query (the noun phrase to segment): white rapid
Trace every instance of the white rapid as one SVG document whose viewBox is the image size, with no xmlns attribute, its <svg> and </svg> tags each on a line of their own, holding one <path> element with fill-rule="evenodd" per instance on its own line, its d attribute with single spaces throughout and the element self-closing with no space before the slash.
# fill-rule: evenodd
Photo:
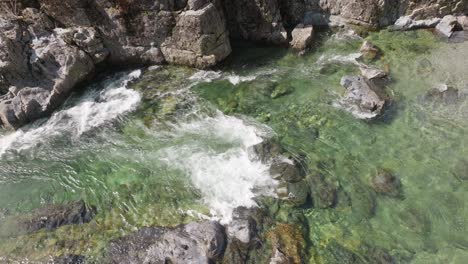
<svg viewBox="0 0 468 264">
<path fill-rule="evenodd" d="M 85 95 L 75 106 L 62 110 L 56 112 L 44 123 L 38 126 L 29 128 L 21 129 L 6 135 L 0 136 L 0 157 L 8 151 L 13 150 L 17 151 L 27 149 L 51 139 L 57 136 L 67 136 L 74 140 L 78 138 L 84 133 L 94 128 L 97 128 L 127 112 L 134 110 L 142 98 L 139 93 L 133 90 L 127 89 L 128 83 L 141 75 L 141 70 L 136 70 L 122 77 L 108 80 L 105 83 L 105 88 L 99 92 L 92 90 Z"/>
<path fill-rule="evenodd" d="M 201 70 L 193 74 L 189 79 L 195 82 L 192 84 L 194 85 L 200 82 L 211 82 L 215 80 L 228 80 L 232 85 L 237 85 L 243 82 L 247 82 L 252 81 L 258 78 L 258 77 L 273 74 L 276 70 L 265 70 L 256 72 L 256 73 L 243 76 L 235 74 L 218 71 L 209 71 Z"/>
<path fill-rule="evenodd" d="M 249 159 L 248 148 L 253 145 L 262 142 L 262 137 L 272 132 L 269 128 L 245 121 L 238 118 L 217 113 L 213 118 L 207 116 L 198 118 L 194 121 L 179 124 L 174 126 L 172 136 L 176 138 L 195 138 L 180 145 L 163 149 L 159 152 L 165 162 L 184 171 L 189 175 L 194 186 L 199 189 L 203 197 L 203 202 L 209 206 L 212 217 L 224 223 L 228 223 L 231 219 L 233 210 L 239 206 L 252 207 L 257 205 L 253 198 L 260 195 L 274 196 L 275 182 L 270 176 L 268 170 L 269 166 L 260 162 Z M 229 147 L 216 147 L 224 144 Z"/>
</svg>

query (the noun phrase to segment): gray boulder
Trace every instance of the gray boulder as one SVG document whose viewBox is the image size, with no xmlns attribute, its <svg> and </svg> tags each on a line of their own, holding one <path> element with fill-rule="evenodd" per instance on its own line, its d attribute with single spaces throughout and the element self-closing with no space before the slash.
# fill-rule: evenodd
<svg viewBox="0 0 468 264">
<path fill-rule="evenodd" d="M 277 143 L 275 139 L 271 138 L 264 138 L 263 141 L 255 145 L 251 146 L 248 150 L 249 158 L 253 160 L 259 160 L 263 163 L 267 163 L 272 160 L 276 157 L 280 155 L 282 151 L 282 147 Z"/>
<path fill-rule="evenodd" d="M 293 30 L 291 34 L 292 35 L 292 39 L 290 43 L 290 46 L 295 50 L 301 53 L 302 53 L 307 49 L 309 48 L 312 42 L 314 34 L 314 30 L 312 26 L 308 25 L 309 26 L 305 26 L 302 24 L 298 24 Z"/>
<path fill-rule="evenodd" d="M 387 100 L 387 97 L 383 88 L 377 86 L 372 82 L 362 76 L 344 76 L 341 80 L 341 84 L 346 90 L 345 96 L 338 102 L 339 106 L 352 113 L 356 118 L 363 119 L 373 119 L 382 114 Z"/>
<path fill-rule="evenodd" d="M 282 156 L 277 156 L 273 161 L 270 168 L 270 174 L 272 178 L 277 180 L 281 180 L 292 183 L 297 182 L 303 179 L 304 175 L 300 167 L 299 162 L 289 158 Z"/>
<path fill-rule="evenodd" d="M 225 58 L 230 54 L 231 50 L 228 34 L 225 28 L 221 17 L 216 7 L 212 4 L 208 4 L 204 8 L 196 10 L 190 10 L 183 12 L 178 16 L 176 24 L 171 34 L 162 45 L 161 50 L 166 60 L 170 63 L 176 64 L 191 65 L 201 68 L 206 68 L 214 65 Z"/>
<path fill-rule="evenodd" d="M 426 97 L 431 100 L 443 102 L 447 104 L 452 104 L 458 102 L 459 100 L 464 98 L 464 96 L 458 89 L 446 84 L 437 84 L 439 85 L 435 85 L 432 89 L 427 92 Z"/>
<path fill-rule="evenodd" d="M 453 35 L 452 34 L 456 29 L 458 25 L 458 22 L 456 17 L 452 15 L 447 15 L 446 17 L 445 15 L 436 27 L 436 30 L 442 35 L 448 38 L 449 38 Z"/>
<path fill-rule="evenodd" d="M 155 227 L 148 227 L 114 241 L 109 246 L 107 259 L 109 263 L 135 264 L 146 263 L 185 263 L 189 264 L 214 263 L 218 261 L 222 258 L 226 245 L 226 237 L 223 226 L 216 222 L 209 221 L 200 223 L 191 223 L 173 228 Z"/>
<path fill-rule="evenodd" d="M 399 196 L 401 193 L 401 183 L 400 181 L 391 171 L 383 169 L 380 169 L 378 173 L 374 176 L 371 179 L 371 186 L 374 190 L 375 192 L 391 196 Z"/>
<path fill-rule="evenodd" d="M 410 16 L 401 16 L 395 23 L 391 28 L 393 30 L 412 30 L 426 28 L 433 28 L 438 25 L 441 20 L 440 18 L 435 18 L 416 20 L 414 19 Z"/>
<path fill-rule="evenodd" d="M 368 79 L 369 80 L 377 79 L 381 79 L 386 77 L 388 76 L 387 72 L 377 68 L 368 66 L 363 64 L 361 64 L 359 68 L 362 76 Z"/>
</svg>

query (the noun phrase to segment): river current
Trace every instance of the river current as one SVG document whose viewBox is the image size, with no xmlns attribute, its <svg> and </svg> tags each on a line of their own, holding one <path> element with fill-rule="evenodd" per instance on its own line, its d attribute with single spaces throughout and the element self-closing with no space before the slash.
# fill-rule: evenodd
<svg viewBox="0 0 468 264">
<path fill-rule="evenodd" d="M 344 33 L 318 35 L 315 47 L 303 57 L 279 48 L 236 44 L 231 58 L 212 71 L 202 71 L 176 66 L 162 66 L 156 69 L 143 68 L 108 74 L 75 94 L 53 115 L 15 131 L 0 131 L 0 256 L 28 257 L 32 259 L 62 253 L 85 254 L 99 263 L 99 258 L 109 241 L 145 226 L 170 226 L 202 219 L 213 219 L 229 224 L 234 208 L 263 206 L 258 197 L 277 199 L 277 182 L 270 177 L 268 164 L 249 158 L 249 147 L 275 136 L 290 153 L 306 156 L 308 173 L 319 173 L 338 189 L 337 204 L 331 208 L 287 207 L 283 210 L 305 216 L 300 225 L 307 227 L 306 239 L 307 263 L 329 263 L 322 255 L 332 241 L 360 255 L 363 243 L 383 247 L 400 263 L 466 263 L 468 256 L 468 98 L 449 103 L 430 99 L 425 94 L 436 85 L 447 84 L 465 92 L 468 87 L 468 43 L 447 43 L 428 31 L 400 32 L 381 31 L 365 37 L 382 49 L 384 56 L 370 64 L 390 71 L 391 81 L 387 88 L 395 101 L 382 118 L 371 122 L 359 120 L 334 104 L 345 91 L 339 84 L 342 76 L 358 73 L 357 55 L 362 40 Z M 90 223 L 74 226 L 64 226 L 52 231 L 42 231 L 27 235 L 17 234 L 1 221 L 9 215 L 23 214 L 50 203 L 61 203 L 80 199 L 97 207 L 98 214 Z M 403 195 L 396 198 L 375 193 L 369 186 L 370 178 L 381 168 L 392 170 L 401 180 Z M 286 87 L 283 95 L 273 97 L 274 87 Z"/>
</svg>

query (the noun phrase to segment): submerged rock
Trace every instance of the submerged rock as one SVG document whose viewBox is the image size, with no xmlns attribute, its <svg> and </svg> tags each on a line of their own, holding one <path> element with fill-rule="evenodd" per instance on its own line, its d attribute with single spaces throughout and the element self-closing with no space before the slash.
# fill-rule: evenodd
<svg viewBox="0 0 468 264">
<path fill-rule="evenodd" d="M 281 83 L 276 85 L 270 96 L 271 98 L 275 99 L 288 94 L 292 93 L 294 90 L 294 88 L 289 84 L 283 83 Z"/>
<path fill-rule="evenodd" d="M 46 229 L 49 230 L 57 228 L 64 225 L 79 224 L 90 222 L 95 213 L 95 209 L 86 206 L 86 204 L 82 201 L 78 201 L 65 204 L 56 204 L 34 210 L 30 215 L 21 217 L 17 220 L 19 228 L 29 233 L 42 229 Z"/>
<path fill-rule="evenodd" d="M 393 196 L 397 196 L 401 194 L 401 183 L 399 179 L 390 171 L 389 170 L 381 169 L 371 180 L 371 185 L 374 190 L 378 193 Z"/>
<path fill-rule="evenodd" d="M 338 191 L 337 187 L 333 184 L 327 181 L 325 177 L 321 174 L 314 174 L 307 177 L 309 182 L 310 190 L 312 201 L 314 207 L 322 209 L 334 207 L 337 201 L 337 195 Z"/>
<path fill-rule="evenodd" d="M 458 100 L 463 98 L 463 94 L 460 94 L 459 90 L 453 87 L 446 84 L 440 84 L 438 85 L 437 85 L 429 91 L 427 92 L 426 96 L 428 99 L 441 101 L 447 104 L 452 104 L 457 102 Z"/>
<path fill-rule="evenodd" d="M 426 28 L 434 28 L 441 20 L 440 18 L 436 18 L 417 20 L 414 19 L 410 16 L 401 16 L 390 29 L 395 30 L 412 30 Z"/>
<path fill-rule="evenodd" d="M 384 71 L 374 67 L 370 67 L 366 65 L 362 64 L 361 64 L 359 68 L 360 68 L 361 75 L 369 80 L 376 79 L 380 79 L 384 78 L 388 76 L 387 72 Z"/>
<path fill-rule="evenodd" d="M 314 34 L 314 30 L 312 26 L 310 25 L 306 26 L 302 24 L 298 24 L 293 30 L 291 34 L 292 36 L 292 41 L 291 39 L 290 45 L 293 49 L 299 52 L 299 54 L 303 54 L 310 46 L 312 42 Z"/>
<path fill-rule="evenodd" d="M 109 246 L 107 258 L 110 263 L 134 264 L 145 263 L 191 263 L 196 264 L 207 263 L 205 264 L 214 263 L 221 260 L 226 246 L 226 236 L 223 227 L 218 222 L 210 221 L 199 223 L 191 223 L 173 228 L 155 227 L 148 227 L 114 241 Z"/>
<path fill-rule="evenodd" d="M 365 40 L 360 49 L 360 53 L 361 53 L 364 59 L 368 60 L 372 60 L 376 58 L 380 55 L 380 49 L 369 41 Z"/>
<path fill-rule="evenodd" d="M 452 173 L 458 180 L 463 181 L 468 181 L 468 160 L 459 160 L 452 171 Z"/>
<path fill-rule="evenodd" d="M 382 88 L 371 82 L 363 76 L 344 76 L 341 80 L 341 85 L 346 89 L 346 93 L 343 99 L 339 103 L 339 105 L 350 112 L 356 117 L 360 119 L 371 119 L 375 118 L 383 113 L 384 107 L 387 101 L 387 97 L 385 92 Z"/>
</svg>

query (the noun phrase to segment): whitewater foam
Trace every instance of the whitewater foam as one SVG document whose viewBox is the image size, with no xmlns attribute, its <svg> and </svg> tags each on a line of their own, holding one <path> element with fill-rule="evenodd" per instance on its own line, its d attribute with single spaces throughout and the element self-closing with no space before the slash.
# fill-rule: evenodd
<svg viewBox="0 0 468 264">
<path fill-rule="evenodd" d="M 191 85 L 196 85 L 197 83 L 204 82 L 211 82 L 217 80 L 228 80 L 232 85 L 237 85 L 243 82 L 247 82 L 252 81 L 258 78 L 258 77 L 274 73 L 277 70 L 260 71 L 254 74 L 250 75 L 243 76 L 231 73 L 227 73 L 219 71 L 213 71 L 199 70 L 188 79 L 195 82 Z"/>
<path fill-rule="evenodd" d="M 271 133 L 270 129 L 264 126 L 253 124 L 236 117 L 224 115 L 218 112 L 214 117 L 205 116 L 194 121 L 182 123 L 174 126 L 173 136 L 178 138 L 187 137 L 194 139 L 180 146 L 169 147 L 160 151 L 161 158 L 170 165 L 186 172 L 193 184 L 202 194 L 204 203 L 208 205 L 213 218 L 227 224 L 232 218 L 232 211 L 239 206 L 252 207 L 257 206 L 254 198 L 260 195 L 274 196 L 276 182 L 269 176 L 269 165 L 249 159 L 248 151 L 249 147 L 262 141 L 262 136 Z M 228 144 L 229 148 L 217 149 L 208 143 L 202 143 L 208 141 L 223 144 Z"/>
<path fill-rule="evenodd" d="M 84 133 L 94 128 L 99 127 L 125 113 L 134 110 L 142 98 L 139 93 L 133 90 L 127 89 L 129 82 L 141 76 L 141 70 L 136 70 L 123 77 L 110 80 L 105 89 L 99 92 L 93 91 L 88 92 L 77 105 L 54 113 L 46 122 L 36 127 L 20 129 L 10 134 L 0 137 L 0 156 L 11 149 L 20 150 L 28 149 L 42 142 L 47 141 L 56 136 L 69 136 L 72 140 L 78 138 Z"/>
</svg>

